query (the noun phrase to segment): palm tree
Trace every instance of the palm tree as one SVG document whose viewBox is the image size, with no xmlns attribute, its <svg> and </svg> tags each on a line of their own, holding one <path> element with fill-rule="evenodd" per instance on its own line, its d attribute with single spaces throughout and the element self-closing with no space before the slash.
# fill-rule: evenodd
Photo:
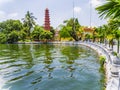
<svg viewBox="0 0 120 90">
<path fill-rule="evenodd" d="M 83 40 L 84 27 L 82 25 L 80 28 L 79 26 L 79 31 L 77 31 L 77 33 L 79 40 Z"/>
<path fill-rule="evenodd" d="M 119 47 L 120 41 L 119 43 L 120 33 L 120 29 L 119 31 L 120 25 L 120 20 L 114 19 L 110 19 L 109 23 L 108 23 L 110 26 L 113 32 L 114 36 L 117 41 L 117 51 L 119 54 Z"/>
<path fill-rule="evenodd" d="M 78 32 L 80 27 L 81 27 L 79 23 L 77 18 L 71 18 L 71 19 L 65 22 L 67 27 L 71 27 L 71 30 L 69 30 L 70 36 L 76 41 L 80 40 L 79 39 L 77 35 L 77 30 Z"/>
<path fill-rule="evenodd" d="M 99 27 L 95 29 L 94 33 L 96 33 L 96 36 L 100 39 L 100 43 L 104 42 L 105 38 L 105 34 L 106 32 L 103 27 L 104 26 L 99 26 Z"/>
<path fill-rule="evenodd" d="M 120 30 L 117 30 L 115 33 L 115 37 L 117 40 L 117 51 L 119 54 L 119 50 L 120 40 Z"/>
<path fill-rule="evenodd" d="M 112 27 L 113 25 L 109 23 L 108 24 L 108 29 L 106 33 L 107 34 L 106 38 L 109 42 L 109 48 L 111 45 L 112 50 L 114 45 L 113 41 L 115 38 L 114 32 L 114 28 Z"/>
<path fill-rule="evenodd" d="M 100 15 L 100 17 L 104 18 L 102 17 L 107 18 L 112 18 L 112 20 L 110 20 L 108 24 L 109 28 L 109 35 L 106 36 L 110 38 L 109 39 L 111 38 L 112 46 L 113 49 L 113 40 L 114 38 L 118 40 L 118 47 L 117 45 L 118 49 L 117 52 L 120 52 L 118 51 L 119 49 L 119 37 L 120 37 L 118 29 L 120 27 L 120 23 L 117 21 L 116 23 L 116 20 L 120 20 L 120 0 L 106 0 L 108 1 L 104 4 L 96 8 L 96 9 Z"/>
<path fill-rule="evenodd" d="M 120 20 L 120 0 L 106 0 L 108 1 L 104 4 L 96 8 L 96 9 L 100 15 L 100 17 L 109 18 L 115 18 L 113 19 L 117 18 L 118 19 L 119 18 Z"/>
<path fill-rule="evenodd" d="M 107 36 L 109 33 L 109 28 L 107 24 L 104 24 L 102 27 L 104 31 L 104 42 L 106 46 L 107 44 Z"/>
<path fill-rule="evenodd" d="M 28 37 L 30 37 L 30 34 L 32 29 L 35 24 L 35 21 L 33 21 L 37 19 L 33 16 L 33 13 L 30 13 L 28 10 L 25 16 L 22 20 L 23 20 L 25 28 L 26 27 L 28 27 L 27 34 L 28 32 Z"/>
</svg>

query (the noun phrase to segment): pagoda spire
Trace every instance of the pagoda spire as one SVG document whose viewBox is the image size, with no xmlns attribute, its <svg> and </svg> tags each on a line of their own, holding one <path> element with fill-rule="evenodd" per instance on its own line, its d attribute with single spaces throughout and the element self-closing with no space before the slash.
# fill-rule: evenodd
<svg viewBox="0 0 120 90">
<path fill-rule="evenodd" d="M 49 13 L 49 9 L 47 7 L 45 10 L 45 15 L 44 28 L 45 30 L 49 30 L 50 32 L 50 22 Z"/>
</svg>

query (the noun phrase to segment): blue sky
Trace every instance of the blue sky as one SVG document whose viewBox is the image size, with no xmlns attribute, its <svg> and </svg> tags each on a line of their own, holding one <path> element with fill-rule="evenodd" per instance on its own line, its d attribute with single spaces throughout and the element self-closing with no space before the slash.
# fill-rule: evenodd
<svg viewBox="0 0 120 90">
<path fill-rule="evenodd" d="M 32 12 L 37 19 L 37 21 L 36 19 L 37 24 L 42 25 L 44 24 L 44 19 L 45 9 L 47 8 L 49 9 L 51 25 L 52 26 L 55 28 L 59 26 L 63 21 L 72 17 L 73 17 L 73 9 L 74 11 L 74 16 L 79 19 L 80 24 L 84 26 L 90 26 L 90 2 L 92 5 L 92 10 L 91 8 L 92 15 L 91 22 L 92 26 L 99 26 L 106 23 L 106 20 L 102 20 L 98 18 L 99 16 L 95 10 L 95 7 L 99 5 L 100 5 L 106 1 L 104 0 L 74 0 L 74 10 L 73 7 L 73 0 L 0 0 L 0 22 L 5 20 L 8 19 L 19 19 L 21 20 L 25 15 L 27 11 L 28 11 Z"/>
</svg>

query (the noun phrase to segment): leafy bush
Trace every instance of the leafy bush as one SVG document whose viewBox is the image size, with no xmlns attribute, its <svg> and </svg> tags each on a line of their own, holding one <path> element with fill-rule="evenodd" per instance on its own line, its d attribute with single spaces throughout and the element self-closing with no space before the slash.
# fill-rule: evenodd
<svg viewBox="0 0 120 90">
<path fill-rule="evenodd" d="M 8 34 L 8 40 L 6 40 L 10 43 L 13 43 L 18 41 L 18 32 L 15 30 L 14 30 Z"/>
<path fill-rule="evenodd" d="M 26 38 L 25 42 L 31 42 L 31 40 L 27 39 Z"/>
<path fill-rule="evenodd" d="M 2 44 L 7 42 L 7 39 L 5 34 L 4 33 L 0 33 L 0 43 L 2 43 Z"/>
<path fill-rule="evenodd" d="M 102 77 L 100 81 L 102 82 L 104 87 L 103 86 L 102 90 L 105 90 L 105 86 L 104 86 L 106 82 L 105 71 L 104 64 L 106 59 L 105 56 L 101 56 L 99 57 L 100 63 L 100 67 L 99 71 L 102 73 Z"/>
<path fill-rule="evenodd" d="M 106 59 L 105 56 L 100 56 L 99 61 L 100 59 L 100 65 L 103 66 L 105 62 Z"/>
<path fill-rule="evenodd" d="M 111 53 L 115 56 L 117 56 L 117 52 L 113 52 Z"/>
</svg>

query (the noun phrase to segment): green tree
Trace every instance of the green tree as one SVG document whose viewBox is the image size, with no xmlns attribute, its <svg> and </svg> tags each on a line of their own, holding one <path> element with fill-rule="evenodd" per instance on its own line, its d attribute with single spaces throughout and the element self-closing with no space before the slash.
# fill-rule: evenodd
<svg viewBox="0 0 120 90">
<path fill-rule="evenodd" d="M 92 39 L 92 34 L 85 34 L 85 39 L 88 40 Z"/>
<path fill-rule="evenodd" d="M 113 49 L 113 39 L 114 38 L 116 38 L 118 41 L 118 35 L 119 37 L 118 31 L 115 30 L 119 30 L 118 29 L 120 26 L 120 24 L 116 23 L 116 20 L 120 20 L 120 16 L 119 18 L 120 14 L 120 0 L 106 0 L 108 1 L 104 4 L 96 8 L 96 9 L 100 15 L 100 17 L 104 18 L 102 17 L 107 18 L 112 18 L 112 20 L 110 20 L 110 22 L 108 24 L 110 28 L 109 29 L 111 30 L 110 33 L 111 31 L 110 35 L 107 35 L 111 38 L 112 47 Z M 119 46 L 119 41 L 118 44 Z M 110 37 L 113 37 L 113 38 L 112 38 Z"/>
<path fill-rule="evenodd" d="M 114 37 L 117 41 L 118 42 L 117 45 L 117 51 L 119 54 L 119 46 L 120 42 L 119 44 L 120 33 L 119 29 L 120 27 L 120 20 L 118 19 L 119 20 L 115 19 L 110 19 L 108 23 L 112 32 L 111 32 L 114 36 Z"/>
<path fill-rule="evenodd" d="M 79 31 L 80 25 L 77 18 L 71 18 L 69 21 L 68 19 L 67 26 L 72 28 L 69 30 L 69 32 L 72 38 L 76 41 L 80 40 L 79 39 L 77 35 L 77 31 Z"/>
<path fill-rule="evenodd" d="M 19 33 L 19 40 L 25 41 L 25 40 L 27 36 L 27 32 L 26 34 L 24 27 Z"/>
<path fill-rule="evenodd" d="M 70 36 L 69 35 L 76 41 L 80 40 L 79 39 L 77 33 L 79 31 L 80 25 L 77 18 L 72 18 L 68 20 L 66 20 L 64 21 L 65 25 L 66 26 L 60 29 L 63 30 L 65 33 L 64 29 L 65 31 L 65 28 L 67 33 L 66 36 Z M 68 35 L 68 33 L 69 33 L 69 34 Z M 63 35 L 62 34 L 62 36 L 63 36 Z M 65 38 L 65 35 L 64 36 Z"/>
<path fill-rule="evenodd" d="M 36 27 L 35 25 L 33 32 L 32 31 L 32 36 L 33 40 L 38 40 L 39 42 L 42 32 L 44 32 L 44 29 L 41 27 L 37 25 Z"/>
<path fill-rule="evenodd" d="M 0 23 L 0 27 L 1 31 L 2 32 L 6 34 L 10 34 L 9 33 L 14 30 L 19 31 L 22 29 L 22 22 L 21 24 L 20 20 L 15 20 L 9 19 L 11 20 L 7 20 Z"/>
<path fill-rule="evenodd" d="M 77 34 L 79 38 L 79 40 L 82 40 L 83 39 L 84 27 L 82 25 L 80 28 L 79 26 L 79 31 L 77 31 Z"/>
<path fill-rule="evenodd" d="M 7 39 L 5 34 L 0 32 L 0 43 L 3 43 L 1 44 L 6 43 Z"/>
<path fill-rule="evenodd" d="M 106 31 L 103 26 L 101 26 L 97 28 L 98 36 L 100 39 L 100 43 L 104 43 L 106 32 Z"/>
<path fill-rule="evenodd" d="M 120 40 L 120 30 L 117 30 L 115 33 L 115 38 L 116 38 L 118 43 L 117 44 L 117 51 L 119 54 L 119 50 Z"/>
<path fill-rule="evenodd" d="M 119 30 L 120 25 L 120 21 L 116 19 L 110 19 L 108 22 L 109 30 L 108 35 L 109 33 L 111 37 L 112 35 L 112 38 L 110 42 L 112 46 L 113 49 L 113 44 L 114 44 L 113 40 L 115 39 L 118 40 L 118 36 L 116 32 Z M 118 42 L 118 44 L 119 44 L 119 43 Z"/>
<path fill-rule="evenodd" d="M 55 33 L 55 31 L 53 27 L 50 27 L 50 31 L 52 34 L 52 39 L 54 39 Z"/>
<path fill-rule="evenodd" d="M 97 41 L 95 40 L 98 39 L 98 35 L 99 36 L 97 31 L 98 31 L 97 27 L 95 27 L 93 33 L 93 42 Z"/>
<path fill-rule="evenodd" d="M 111 34 L 109 27 L 109 25 L 108 24 L 104 24 L 102 27 L 104 35 L 104 42 L 106 46 L 107 42 L 107 37 L 110 33 Z"/>
<path fill-rule="evenodd" d="M 0 32 L 5 34 L 6 36 L 6 40 L 7 38 L 6 42 L 13 43 L 15 40 L 15 42 L 18 41 L 18 31 L 19 33 L 23 27 L 22 26 L 22 22 L 21 24 L 20 20 L 15 20 L 9 19 L 11 20 L 7 20 L 0 23 Z M 15 36 L 16 34 L 17 36 L 17 37 Z"/>
<path fill-rule="evenodd" d="M 44 30 L 45 31 L 41 32 L 40 39 L 45 40 L 45 42 L 48 42 L 46 41 L 51 40 L 53 35 L 50 31 Z"/>
<path fill-rule="evenodd" d="M 63 25 L 62 27 L 61 25 L 61 28 L 60 33 L 59 33 L 61 38 L 66 38 L 70 37 L 70 33 L 68 32 L 71 28 L 72 27 L 67 27 Z"/>
<path fill-rule="evenodd" d="M 13 43 L 18 41 L 18 31 L 14 31 L 16 30 L 13 31 L 8 34 L 8 41 L 9 43 Z"/>
<path fill-rule="evenodd" d="M 96 9 L 100 15 L 100 17 L 109 18 L 114 18 L 114 19 L 116 18 L 120 19 L 120 0 L 106 0 L 108 1 L 104 4 L 96 8 Z"/>
<path fill-rule="evenodd" d="M 28 10 L 27 13 L 26 13 L 24 18 L 22 19 L 24 24 L 25 25 L 23 26 L 28 28 L 27 32 L 29 38 L 30 36 L 31 31 L 32 33 L 33 26 L 34 28 L 36 18 L 33 16 L 33 13 L 30 13 Z"/>
</svg>

